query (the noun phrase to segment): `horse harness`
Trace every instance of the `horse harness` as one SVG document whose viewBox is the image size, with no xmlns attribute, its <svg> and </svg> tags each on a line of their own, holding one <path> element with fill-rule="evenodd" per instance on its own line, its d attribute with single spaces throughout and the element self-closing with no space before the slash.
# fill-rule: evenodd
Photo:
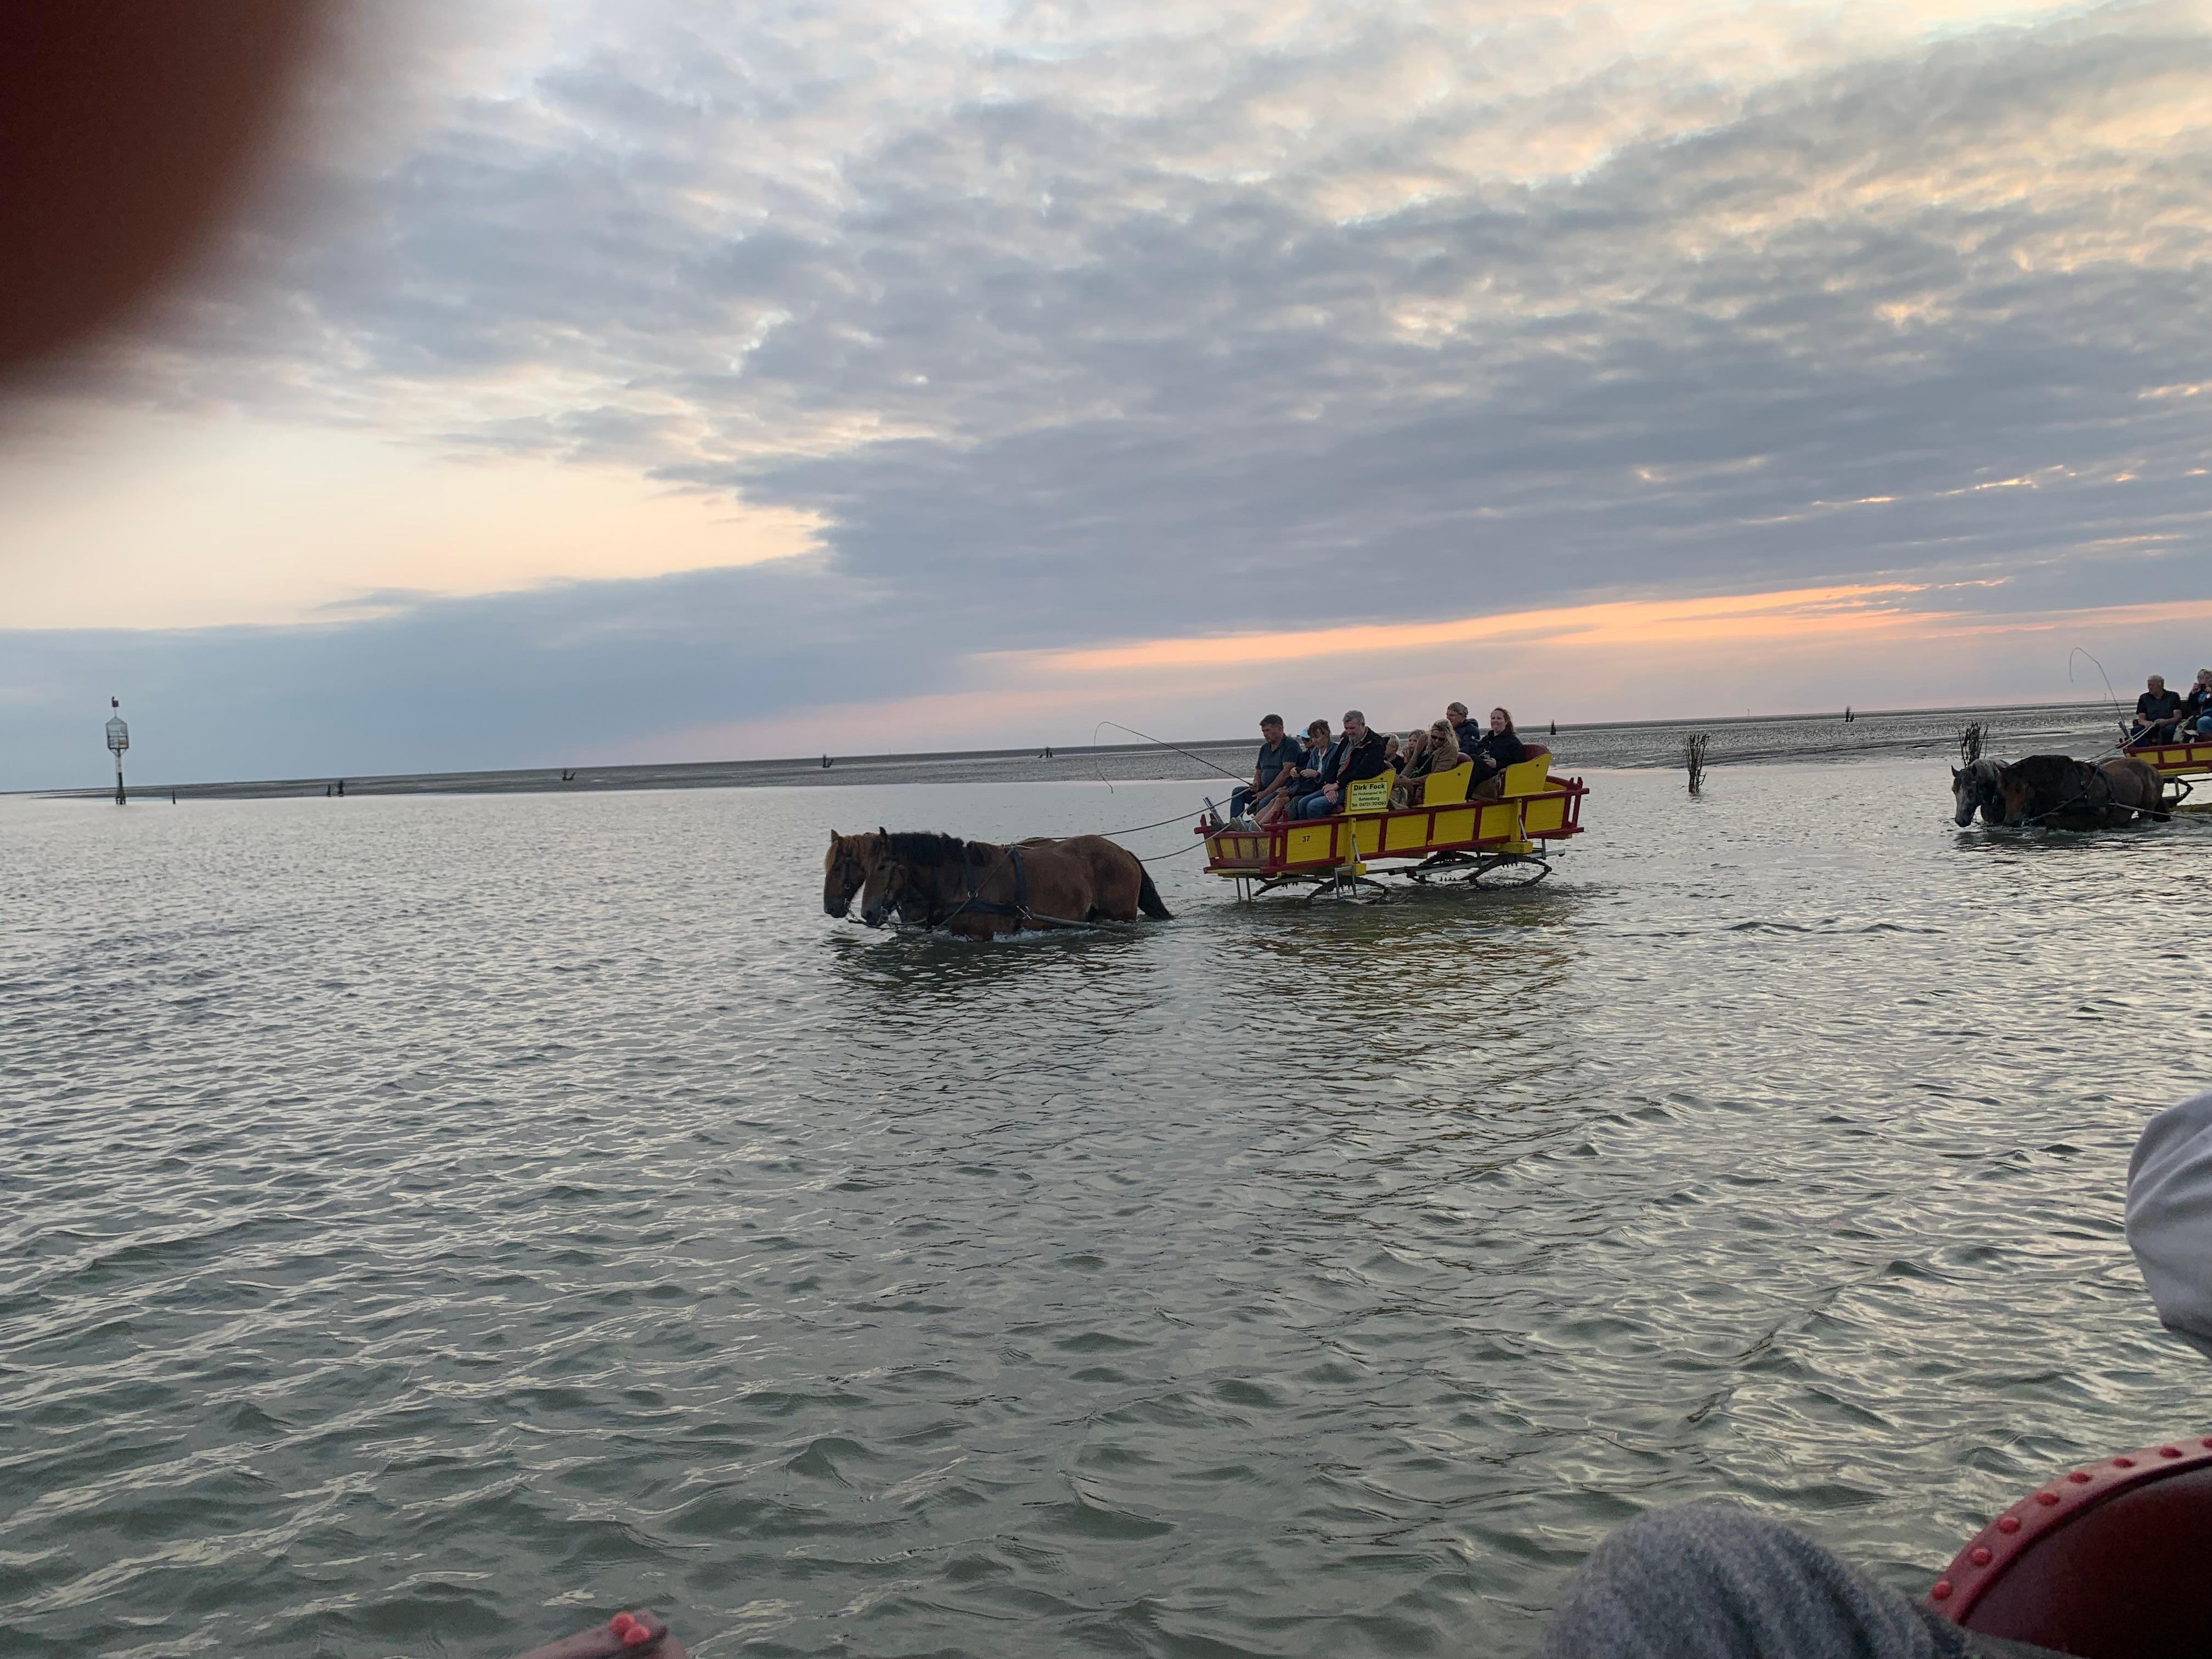
<svg viewBox="0 0 2212 1659">
<path fill-rule="evenodd" d="M 2076 762 L 2083 774 L 2103 791 L 2101 803 L 2093 797 L 2086 785 L 2081 793 L 2040 812 L 2022 817 L 2022 825 L 2038 823 L 2078 805 L 2100 804 L 2130 811 L 2139 817 L 2146 815 L 2146 808 L 2121 804 L 2117 800 L 2112 779 L 2100 767 L 2090 763 Z"/>
<path fill-rule="evenodd" d="M 964 895 L 963 900 L 935 925 L 943 926 L 962 914 L 969 912 L 1006 916 L 1018 922 L 1032 918 L 1027 906 L 1026 875 L 1018 848 L 1012 845 L 1005 849 L 1012 866 L 1015 890 L 1012 904 L 981 899 L 968 841 L 960 842 Z"/>
<path fill-rule="evenodd" d="M 1018 845 L 1007 845 L 1004 849 L 1010 861 L 1014 877 L 1014 893 L 1012 903 L 984 899 L 980 893 L 975 868 L 971 857 L 969 842 L 960 842 L 964 895 L 960 903 L 929 925 L 933 927 L 945 927 L 956 917 L 967 913 L 1005 916 L 1018 925 L 1025 921 L 1075 928 L 1103 926 L 1117 927 L 1133 925 L 1097 916 L 1082 921 L 1036 914 L 1029 908 L 1026 873 Z"/>
</svg>

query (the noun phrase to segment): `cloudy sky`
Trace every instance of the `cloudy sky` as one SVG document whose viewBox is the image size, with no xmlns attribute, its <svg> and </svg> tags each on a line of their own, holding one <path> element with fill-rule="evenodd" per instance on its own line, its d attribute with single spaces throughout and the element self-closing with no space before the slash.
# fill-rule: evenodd
<svg viewBox="0 0 2212 1659">
<path fill-rule="evenodd" d="M 101 349 L 0 409 L 0 787 L 99 781 L 106 696 L 122 695 L 148 781 L 1089 741 L 1102 718 L 1178 736 L 1238 732 L 1266 705 L 1300 720 L 1354 702 L 1401 726 L 1455 695 L 1540 722 L 2081 696 L 2081 644 L 2119 684 L 2210 661 L 2212 18 L 2203 5 L 1911 3 L 1028 3 L 761 0 L 727 8 L 624 3 L 380 9 L 333 51 L 261 196 L 190 285 Z"/>
</svg>

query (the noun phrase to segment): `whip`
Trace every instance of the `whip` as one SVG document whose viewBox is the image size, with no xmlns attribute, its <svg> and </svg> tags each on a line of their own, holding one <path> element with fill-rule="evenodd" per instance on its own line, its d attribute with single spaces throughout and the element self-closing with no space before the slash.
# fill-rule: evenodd
<svg viewBox="0 0 2212 1659">
<path fill-rule="evenodd" d="M 1109 726 L 1189 758 L 1241 784 L 1244 781 L 1243 776 L 1225 769 L 1200 755 L 1120 723 L 1109 720 L 1101 720 L 1094 726 L 1094 745 L 1100 729 Z M 1112 781 L 1107 779 L 1094 757 L 1100 780 L 1113 792 Z"/>
</svg>

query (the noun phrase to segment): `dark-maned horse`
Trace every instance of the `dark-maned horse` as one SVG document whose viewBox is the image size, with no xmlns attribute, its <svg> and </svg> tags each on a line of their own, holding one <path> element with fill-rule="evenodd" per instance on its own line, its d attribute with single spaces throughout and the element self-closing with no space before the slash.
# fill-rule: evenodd
<svg viewBox="0 0 2212 1659">
<path fill-rule="evenodd" d="M 1954 823 L 1962 827 L 1971 824 L 1978 809 L 1984 823 L 1999 824 L 2004 822 L 2006 808 L 2001 786 L 2002 767 L 1992 758 L 1980 757 L 1966 767 L 1952 769 L 1952 783 L 1954 797 Z"/>
<path fill-rule="evenodd" d="M 2139 815 L 2164 822 L 2169 816 L 2163 804 L 2163 781 L 2152 767 L 2131 757 L 2115 758 L 2096 764 L 2062 756 L 2032 756 L 2002 769 L 1999 786 L 2005 803 L 2004 823 L 2015 825 L 2040 825 L 2073 830 L 2114 827 L 2131 822 Z"/>
<path fill-rule="evenodd" d="M 888 832 L 881 830 L 848 836 L 831 831 L 830 849 L 824 861 L 825 878 L 823 908 L 829 915 L 845 917 L 854 897 L 860 895 L 876 869 L 879 850 Z"/>
<path fill-rule="evenodd" d="M 863 921 L 878 926 L 894 913 L 908 925 L 946 929 L 964 937 L 980 939 L 1012 932 L 1084 926 L 1098 921 L 1133 922 L 1139 913 L 1159 920 L 1172 919 L 1140 860 L 1104 836 L 1085 836 L 1058 840 L 1036 840 L 1005 846 L 923 832 L 879 833 L 872 870 L 864 884 Z"/>
</svg>

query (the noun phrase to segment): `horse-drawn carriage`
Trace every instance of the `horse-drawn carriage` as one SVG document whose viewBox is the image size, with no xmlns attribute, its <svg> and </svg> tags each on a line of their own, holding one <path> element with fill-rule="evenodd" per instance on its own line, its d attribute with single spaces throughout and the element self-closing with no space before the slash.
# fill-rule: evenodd
<svg viewBox="0 0 2212 1659">
<path fill-rule="evenodd" d="M 1478 885 L 1494 872 L 1511 870 L 1529 885 L 1549 873 L 1548 854 L 1557 844 L 1581 832 L 1581 806 L 1588 789 L 1580 778 L 1553 780 L 1549 749 L 1529 744 L 1528 758 L 1504 769 L 1497 793 L 1469 799 L 1473 763 L 1420 780 L 1420 799 L 1408 807 L 1391 807 L 1392 773 L 1351 784 L 1340 814 L 1319 819 L 1291 820 L 1255 829 L 1205 821 L 1197 831 L 1206 838 L 1207 872 L 1235 881 L 1239 898 L 1250 898 L 1282 887 L 1304 887 L 1307 898 L 1379 896 L 1387 890 L 1375 877 L 1398 877 L 1422 885 L 1448 880 Z"/>
<path fill-rule="evenodd" d="M 2199 738 L 2172 742 L 2124 745 L 2124 754 L 2149 766 L 2165 782 L 2167 809 L 2203 811 L 2212 809 L 2203 805 L 2183 810 L 2182 804 L 2191 794 L 2196 780 L 2212 778 L 2212 739 Z"/>
</svg>

